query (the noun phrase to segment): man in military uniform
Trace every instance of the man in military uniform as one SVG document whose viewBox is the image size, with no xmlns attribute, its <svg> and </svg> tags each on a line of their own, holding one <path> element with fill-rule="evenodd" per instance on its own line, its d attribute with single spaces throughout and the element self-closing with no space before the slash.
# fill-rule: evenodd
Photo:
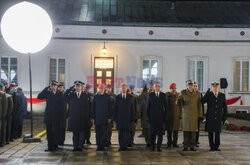
<svg viewBox="0 0 250 165">
<path fill-rule="evenodd" d="M 114 125 L 113 120 L 109 123 L 108 122 L 107 130 L 106 145 L 106 147 L 109 147 L 111 144 L 112 130 Z M 112 108 L 112 116 L 114 113 L 114 101 L 116 96 L 112 91 L 112 87 L 109 83 L 106 87 L 106 94 L 110 96 L 111 100 Z"/>
<path fill-rule="evenodd" d="M 68 106 L 67 101 L 65 101 L 64 106 L 63 113 L 62 111 L 63 115 L 63 119 L 61 120 L 60 127 L 60 132 L 59 141 L 59 145 L 62 145 L 60 146 L 64 145 L 66 131 L 66 127 L 68 115 Z M 64 95 L 65 90 L 64 92 L 64 85 L 60 83 L 59 83 L 58 87 L 58 91 L 62 92 Z"/>
<path fill-rule="evenodd" d="M 208 90 L 202 99 L 202 102 L 207 104 L 206 120 L 205 129 L 208 133 L 209 143 L 210 147 L 210 151 L 220 151 L 219 147 L 220 145 L 220 135 L 222 123 L 226 123 L 225 122 L 227 118 L 227 105 L 226 101 L 225 94 L 219 92 L 219 83 L 215 82 L 214 82 L 210 85 L 212 85 L 212 90 L 211 92 L 209 88 Z"/>
<path fill-rule="evenodd" d="M 199 135 L 201 122 L 205 119 L 203 117 L 199 117 L 198 120 L 198 132 L 196 132 L 196 147 L 199 147 Z M 202 93 L 199 92 L 198 84 L 195 82 L 194 83 L 194 90 L 199 93 L 200 93 L 202 99 Z M 204 105 L 202 102 L 202 116 L 204 116 Z"/>
<path fill-rule="evenodd" d="M 3 147 L 5 144 L 5 138 L 6 128 L 6 124 L 7 120 L 6 122 L 7 108 L 7 98 L 5 93 L 4 92 L 4 85 L 2 82 L 0 85 L 1 90 L 0 91 L 0 147 Z"/>
<path fill-rule="evenodd" d="M 4 84 L 0 84 L 1 88 L 1 91 L 4 92 L 5 92 L 7 100 L 7 110 L 5 123 L 3 123 L 4 125 L 3 124 L 4 129 L 2 134 L 3 135 L 1 140 L 2 140 L 1 144 L 9 144 L 11 131 L 11 121 L 12 117 L 13 105 L 12 95 L 6 93 L 6 89 Z"/>
<path fill-rule="evenodd" d="M 134 119 L 135 119 L 131 124 L 131 128 L 129 142 L 128 147 L 132 147 L 134 144 L 134 138 L 136 130 L 137 122 L 137 121 L 140 117 L 140 110 L 138 101 L 138 97 L 134 92 L 134 85 L 130 85 L 130 88 L 128 88 L 128 94 L 131 94 L 133 96 L 134 102 L 134 108 L 135 112 L 134 115 L 135 113 Z"/>
<path fill-rule="evenodd" d="M 97 149 L 95 150 L 100 151 L 105 151 L 106 136 L 107 128 L 108 123 L 111 123 L 112 119 L 112 102 L 110 96 L 105 93 L 105 86 L 104 84 L 100 84 L 99 87 L 99 92 L 95 95 L 92 103 L 91 114 L 91 120 L 93 124 L 95 124 L 96 137 Z"/>
<path fill-rule="evenodd" d="M 176 88 L 176 84 L 174 83 L 172 83 L 169 88 L 170 88 L 170 92 L 168 92 L 166 93 L 168 100 L 169 113 L 169 117 L 166 123 L 167 137 L 168 140 L 167 145 L 168 148 L 172 146 L 171 145 L 174 147 L 178 147 L 177 143 L 178 141 L 178 133 L 180 126 L 180 122 L 181 116 L 182 116 L 180 107 L 177 105 L 177 101 L 179 97 L 180 94 L 177 92 Z"/>
<path fill-rule="evenodd" d="M 126 151 L 128 146 L 130 136 L 129 138 L 129 136 L 131 129 L 131 123 L 134 122 L 135 113 L 134 108 L 134 100 L 133 96 L 127 93 L 127 87 L 124 83 L 122 86 L 122 92 L 118 95 L 115 98 L 115 107 L 114 120 L 116 123 L 116 127 L 118 131 L 119 144 L 120 146 L 119 151 Z"/>
<path fill-rule="evenodd" d="M 91 135 L 92 122 L 90 120 L 89 122 L 89 126 L 86 132 L 85 143 L 86 144 L 91 145 L 90 139 Z M 89 103 L 90 108 L 91 106 L 91 104 L 93 100 L 94 95 L 90 91 L 91 86 L 88 84 L 86 84 L 85 91 L 89 98 L 90 98 Z"/>
<path fill-rule="evenodd" d="M 202 116 L 202 112 L 201 97 L 200 93 L 194 91 L 193 82 L 192 80 L 188 80 L 187 82 L 186 80 L 187 87 L 188 88 L 182 91 L 181 90 L 181 94 L 178 99 L 178 104 L 182 110 L 182 125 L 184 142 L 183 143 L 184 148 L 183 151 L 187 151 L 189 146 L 191 151 L 196 151 L 195 147 L 196 145 L 195 140 L 196 136 L 196 132 L 198 132 L 198 118 Z"/>
<path fill-rule="evenodd" d="M 83 92 L 84 85 L 85 84 L 80 81 L 74 81 L 74 86 L 67 90 L 66 89 L 65 95 L 64 93 L 66 99 L 69 103 L 70 107 L 69 108 L 69 119 L 68 130 L 73 132 L 73 144 L 74 148 L 73 151 L 82 151 L 82 148 L 84 148 L 84 143 L 86 132 L 89 126 L 90 115 L 90 111 L 89 102 L 90 99 L 86 92 Z"/>
<path fill-rule="evenodd" d="M 56 81 L 51 81 L 50 86 L 47 87 L 40 92 L 37 97 L 39 99 L 46 99 L 46 106 L 44 116 L 44 122 L 46 125 L 46 129 L 48 145 L 48 149 L 44 151 L 56 151 L 58 147 L 60 132 L 60 124 L 63 119 L 64 115 L 63 110 L 64 112 L 65 100 L 63 93 L 58 90 L 58 82 Z"/>
<path fill-rule="evenodd" d="M 143 91 L 139 97 L 140 103 L 141 122 L 141 126 L 143 130 L 144 138 L 145 136 L 146 147 L 150 147 L 151 146 L 150 143 L 151 143 L 148 130 L 147 112 L 146 106 L 147 104 L 147 98 L 149 94 L 149 93 L 154 92 L 154 84 L 155 83 L 151 82 L 149 84 L 149 89 L 148 91 L 146 85 Z"/>
</svg>

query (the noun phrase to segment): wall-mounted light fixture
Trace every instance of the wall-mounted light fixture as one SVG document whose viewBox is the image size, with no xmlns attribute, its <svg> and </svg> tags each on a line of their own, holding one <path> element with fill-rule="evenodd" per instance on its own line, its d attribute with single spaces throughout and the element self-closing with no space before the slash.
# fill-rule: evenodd
<svg viewBox="0 0 250 165">
<path fill-rule="evenodd" d="M 102 53 L 105 54 L 107 53 L 107 49 L 106 48 L 105 43 L 104 41 L 104 46 L 102 50 Z"/>
</svg>

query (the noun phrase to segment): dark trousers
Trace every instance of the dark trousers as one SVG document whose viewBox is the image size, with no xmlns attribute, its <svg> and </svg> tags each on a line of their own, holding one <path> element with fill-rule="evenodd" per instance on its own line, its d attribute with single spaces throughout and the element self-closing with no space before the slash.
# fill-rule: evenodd
<svg viewBox="0 0 250 165">
<path fill-rule="evenodd" d="M 60 132 L 59 141 L 59 145 L 63 145 L 65 140 L 66 126 L 66 119 L 63 119 L 60 124 Z"/>
<path fill-rule="evenodd" d="M 131 145 L 133 145 L 134 142 L 135 130 L 131 131 L 130 130 L 129 136 L 129 140 L 128 144 Z"/>
<path fill-rule="evenodd" d="M 196 136 L 196 132 L 186 131 L 184 131 L 183 134 L 184 141 L 183 144 L 184 148 L 186 148 L 191 147 L 189 148 L 194 148 L 196 144 L 195 142 Z"/>
<path fill-rule="evenodd" d="M 169 146 L 173 145 L 177 145 L 178 137 L 178 131 L 167 131 L 167 138 L 168 140 L 167 145 Z"/>
<path fill-rule="evenodd" d="M 2 120 L 1 131 L 1 135 L 0 139 L 1 137 L 0 141 L 0 145 L 3 146 L 5 145 L 6 141 L 6 132 L 7 120 L 5 119 Z"/>
<path fill-rule="evenodd" d="M 6 143 L 9 143 L 10 142 L 11 132 L 11 126 L 12 120 L 12 116 L 9 116 L 7 119 L 6 133 Z"/>
<path fill-rule="evenodd" d="M 47 140 L 48 142 L 48 149 L 57 149 L 59 141 L 60 129 L 60 123 L 46 123 Z"/>
<path fill-rule="evenodd" d="M 98 148 L 103 149 L 105 146 L 106 138 L 107 134 L 106 136 L 107 130 L 107 125 L 95 125 L 96 136 L 96 140 L 97 146 Z"/>
<path fill-rule="evenodd" d="M 155 148 L 155 143 L 157 134 L 151 134 L 150 136 L 152 148 Z M 157 144 L 157 148 L 160 149 L 162 144 L 163 139 L 163 135 L 158 135 Z"/>
<path fill-rule="evenodd" d="M 86 134 L 85 139 L 86 141 L 90 141 L 91 134 L 91 130 L 92 124 L 90 121 L 88 129 L 86 130 Z"/>
<path fill-rule="evenodd" d="M 218 149 L 220 144 L 220 132 L 209 132 L 208 135 L 210 148 L 214 149 Z"/>
<path fill-rule="evenodd" d="M 72 140 L 73 138 L 73 143 L 74 149 L 79 149 L 83 148 L 84 141 L 85 137 L 84 139 L 84 133 L 82 130 L 81 132 L 77 131 L 73 131 L 73 136 Z"/>
<path fill-rule="evenodd" d="M 128 146 L 129 136 L 129 130 L 121 129 L 122 130 L 118 130 L 118 132 L 119 144 L 121 148 L 126 148 Z"/>
<path fill-rule="evenodd" d="M 25 116 L 21 115 L 17 118 L 19 119 L 17 127 L 17 137 L 21 137 L 22 136 L 23 126 L 23 121 L 24 117 Z"/>
<path fill-rule="evenodd" d="M 144 134 L 146 144 L 148 145 L 152 142 L 150 142 L 149 133 L 149 129 L 147 128 L 143 128 L 143 136 Z"/>
<path fill-rule="evenodd" d="M 18 127 L 19 121 L 18 123 L 19 119 L 17 116 L 17 113 L 15 112 L 14 111 L 12 116 L 11 131 L 11 135 L 10 139 L 12 140 L 17 138 Z"/>
<path fill-rule="evenodd" d="M 198 132 L 196 132 L 196 145 L 199 141 L 199 135 L 200 129 L 200 125 L 202 121 L 202 120 L 199 119 L 198 122 Z"/>
</svg>

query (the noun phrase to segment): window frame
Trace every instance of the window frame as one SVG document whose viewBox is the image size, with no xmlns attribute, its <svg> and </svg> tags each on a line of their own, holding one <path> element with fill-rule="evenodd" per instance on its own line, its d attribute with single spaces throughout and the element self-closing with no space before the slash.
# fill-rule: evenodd
<svg viewBox="0 0 250 165">
<path fill-rule="evenodd" d="M 140 65 L 138 65 L 139 67 L 138 71 L 140 72 L 137 72 L 140 78 L 141 77 L 144 81 L 143 76 L 143 61 L 146 60 L 156 60 L 158 61 L 157 74 L 157 78 L 160 79 L 158 78 L 162 79 L 163 82 L 162 71 L 162 67 L 163 57 L 161 56 L 157 56 L 151 55 L 153 56 L 141 56 L 140 59 Z M 151 76 L 150 74 L 150 78 L 153 78 Z M 152 79 L 148 79 L 150 80 Z M 151 65 L 151 62 L 150 63 Z"/>
<path fill-rule="evenodd" d="M 194 75 L 195 79 L 193 81 L 197 82 L 197 62 L 199 61 L 203 61 L 203 90 L 199 91 L 201 92 L 205 92 L 207 88 L 208 80 L 208 73 L 209 69 L 208 62 L 208 57 L 204 56 L 187 56 L 186 59 L 186 80 L 190 79 L 189 76 L 189 61 L 194 61 L 195 63 L 194 68 L 195 66 L 194 71 L 195 71 Z"/>
<path fill-rule="evenodd" d="M 156 78 L 160 77 L 159 76 L 159 59 L 143 59 L 142 63 L 143 62 L 146 60 L 150 61 L 149 62 L 149 80 L 152 80 L 152 74 L 151 73 L 152 65 L 151 65 L 153 60 L 156 61 L 157 61 L 157 74 Z M 143 65 L 142 67 L 142 78 L 143 76 Z"/>
<path fill-rule="evenodd" d="M 50 78 L 51 71 L 50 69 L 51 59 L 55 59 L 56 61 L 56 81 L 59 82 L 59 74 L 58 76 L 59 72 L 59 61 L 60 59 L 64 59 L 65 61 L 65 67 L 64 65 L 65 69 L 65 75 L 64 86 L 66 89 L 67 85 L 67 80 L 66 82 L 67 78 L 67 58 L 65 57 L 61 57 L 49 56 L 49 62 L 48 60 L 49 64 L 49 75 L 48 73 L 49 77 L 48 78 L 49 82 L 51 81 Z"/>
<path fill-rule="evenodd" d="M 13 82 L 11 80 L 11 75 L 10 77 L 11 72 L 10 68 L 11 62 L 11 58 L 15 58 L 17 62 L 16 61 L 17 71 L 16 70 L 17 78 L 17 82 L 16 80 L 17 84 L 19 80 L 18 75 L 19 75 L 18 72 L 18 57 L 16 56 L 0 56 L 0 70 L 2 68 L 1 61 L 2 63 L 2 58 L 8 58 L 8 83 L 9 83 Z M 0 78 L 1 80 L 1 76 L 2 76 L 0 71 Z"/>
<path fill-rule="evenodd" d="M 240 58 L 236 59 L 233 59 L 233 74 L 235 69 L 234 66 L 235 62 L 240 62 L 240 77 L 239 86 L 240 84 L 239 89 L 239 91 L 238 91 L 234 89 L 235 80 L 234 73 L 233 76 L 233 82 L 232 89 L 233 87 L 233 92 L 237 92 L 235 93 L 239 92 L 248 93 L 250 92 L 250 60 L 249 58 L 243 59 L 245 58 Z M 248 70 L 248 91 L 242 91 L 242 78 L 243 80 L 242 72 L 243 68 L 242 67 L 242 63 L 244 62 L 248 62 L 249 67 Z"/>
</svg>

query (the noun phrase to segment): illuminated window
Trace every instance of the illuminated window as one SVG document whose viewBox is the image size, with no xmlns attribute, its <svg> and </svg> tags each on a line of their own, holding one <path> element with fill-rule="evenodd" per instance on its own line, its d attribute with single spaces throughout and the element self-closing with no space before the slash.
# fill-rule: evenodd
<svg viewBox="0 0 250 165">
<path fill-rule="evenodd" d="M 60 83 L 65 84 L 65 59 L 63 58 L 50 58 L 50 81 L 55 80 L 59 82 Z"/>
<path fill-rule="evenodd" d="M 249 81 L 250 75 L 249 69 L 250 61 L 246 60 L 235 60 L 234 63 L 234 69 L 233 90 L 237 92 L 237 91 L 248 92 L 249 90 Z"/>
<path fill-rule="evenodd" d="M 113 69 L 114 63 L 113 64 L 113 59 L 109 59 L 99 58 L 101 59 L 96 58 L 95 61 L 95 68 L 104 69 Z"/>
<path fill-rule="evenodd" d="M 17 58 L 13 57 L 2 57 L 1 60 L 1 80 L 4 80 L 8 82 L 15 82 L 19 81 L 17 79 Z"/>
<path fill-rule="evenodd" d="M 147 60 L 143 60 L 143 70 L 142 72 L 144 81 L 145 80 L 150 80 L 158 77 L 158 65 L 159 61 L 154 59 L 145 59 Z"/>
</svg>

